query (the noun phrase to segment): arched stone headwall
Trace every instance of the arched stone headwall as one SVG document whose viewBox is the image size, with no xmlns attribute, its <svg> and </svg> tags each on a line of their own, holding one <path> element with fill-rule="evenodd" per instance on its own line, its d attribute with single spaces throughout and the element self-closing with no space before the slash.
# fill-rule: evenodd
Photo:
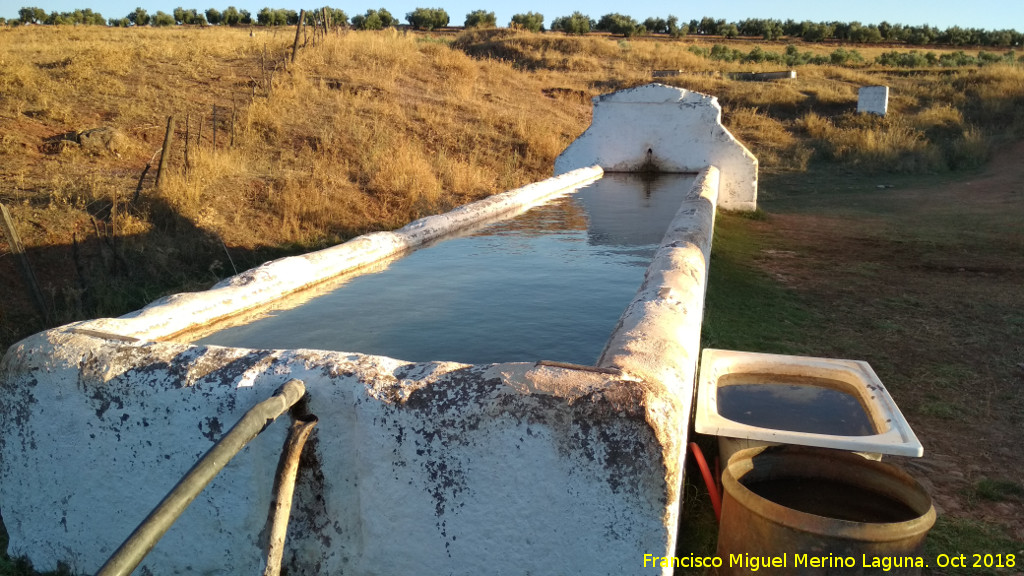
<svg viewBox="0 0 1024 576">
<path fill-rule="evenodd" d="M 756 210 L 758 162 L 756 158 L 721 124 L 721 108 L 716 97 L 655 83 L 595 97 L 592 125 L 556 159 L 554 173 L 558 175 L 584 166 L 599 165 L 607 172 L 627 172 L 649 170 L 672 173 L 697 172 L 712 164 L 721 171 L 719 207 L 732 210 Z"/>
</svg>

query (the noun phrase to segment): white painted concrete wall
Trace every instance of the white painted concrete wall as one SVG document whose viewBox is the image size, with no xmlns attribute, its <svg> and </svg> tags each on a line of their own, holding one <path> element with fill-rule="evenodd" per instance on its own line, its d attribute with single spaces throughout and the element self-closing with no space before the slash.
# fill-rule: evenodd
<svg viewBox="0 0 1024 576">
<path fill-rule="evenodd" d="M 38 569 L 52 569 L 64 561 L 77 572 L 93 573 L 196 460 L 248 409 L 290 378 L 302 378 L 310 395 L 310 410 L 319 417 L 299 479 L 285 560 L 292 573 L 337 575 L 480 574 L 638 574 L 643 553 L 664 555 L 676 529 L 665 522 L 676 493 L 667 486 L 661 441 L 688 421 L 672 394 L 657 386 L 594 372 L 524 364 L 467 366 L 451 363 L 411 363 L 379 357 L 305 350 L 283 351 L 229 349 L 172 343 L 110 341 L 59 328 L 18 343 L 2 363 L 4 386 L 0 401 L 0 506 L 10 534 L 10 554 L 26 554 Z M 258 574 L 261 556 L 258 539 L 270 502 L 273 473 L 288 422 L 279 420 L 245 449 L 197 499 L 142 564 L 142 573 Z M 648 410 L 656 410 L 668 429 L 664 432 L 648 423 Z"/>
<path fill-rule="evenodd" d="M 595 97 L 591 126 L 555 160 L 555 175 L 595 164 L 610 172 L 639 170 L 649 157 L 658 172 L 697 172 L 709 165 L 717 166 L 721 171 L 719 200 L 721 208 L 733 210 L 756 210 L 758 162 L 756 158 L 721 125 L 721 107 L 715 97 L 660 84 L 651 84 Z"/>
<path fill-rule="evenodd" d="M 883 116 L 887 114 L 889 91 L 889 86 L 867 86 L 859 89 L 858 94 L 858 113 L 870 113 Z"/>
</svg>

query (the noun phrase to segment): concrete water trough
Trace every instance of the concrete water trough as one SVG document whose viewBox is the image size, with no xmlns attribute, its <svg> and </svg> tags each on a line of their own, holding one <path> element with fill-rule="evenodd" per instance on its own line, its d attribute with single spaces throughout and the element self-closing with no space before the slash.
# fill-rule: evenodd
<svg viewBox="0 0 1024 576">
<path fill-rule="evenodd" d="M 44 571 L 63 563 L 80 572 L 94 572 L 157 502 L 209 447 L 249 409 L 291 378 L 304 381 L 310 411 L 320 418 L 301 463 L 284 562 L 292 573 L 367 574 L 644 574 L 643 555 L 671 556 L 675 548 L 684 457 L 693 396 L 705 286 L 716 206 L 748 210 L 756 207 L 756 159 L 720 125 L 720 108 L 713 97 L 655 84 L 595 98 L 593 126 L 557 159 L 556 177 L 387 232 L 367 235 L 323 251 L 271 262 L 226 280 L 206 292 L 170 296 L 124 317 L 75 323 L 32 336 L 9 349 L 0 368 L 0 501 L 13 555 L 24 555 Z M 418 248 L 564 196 L 611 171 L 695 172 L 630 299 L 626 298 L 596 360 L 586 365 L 539 353 L 536 358 L 466 364 L 446 358 L 399 358 L 328 344 L 241 346 L 196 344 L 197 335 L 247 316 L 265 316 L 278 302 L 363 273 Z M 277 457 L 288 423 L 275 423 L 227 465 L 143 561 L 140 573 L 232 574 L 260 570 L 260 530 L 266 518 Z"/>
</svg>

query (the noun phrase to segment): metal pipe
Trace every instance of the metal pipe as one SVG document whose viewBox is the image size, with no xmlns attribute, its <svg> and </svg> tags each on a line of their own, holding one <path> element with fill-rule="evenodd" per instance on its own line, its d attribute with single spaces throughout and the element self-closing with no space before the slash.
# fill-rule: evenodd
<svg viewBox="0 0 1024 576">
<path fill-rule="evenodd" d="M 98 572 L 96 576 L 127 576 L 136 568 L 164 534 L 194 499 L 240 450 L 305 395 L 305 386 L 300 380 L 294 379 L 287 382 L 268 399 L 261 402 L 248 411 L 234 427 L 230 430 L 200 459 L 124 542 Z"/>
<path fill-rule="evenodd" d="M 315 415 L 307 415 L 294 420 L 288 434 L 279 460 L 274 482 L 273 495 L 263 539 L 266 552 L 266 564 L 263 576 L 280 576 L 281 566 L 297 473 L 301 454 L 306 441 L 318 421 Z"/>
</svg>

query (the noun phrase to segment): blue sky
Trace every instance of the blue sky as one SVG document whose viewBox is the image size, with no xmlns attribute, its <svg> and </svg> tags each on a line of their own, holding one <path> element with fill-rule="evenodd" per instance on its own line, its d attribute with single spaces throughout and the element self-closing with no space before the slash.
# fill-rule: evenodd
<svg viewBox="0 0 1024 576">
<path fill-rule="evenodd" d="M 630 15 L 641 21 L 650 16 L 677 15 L 683 22 L 707 16 L 734 21 L 750 18 L 770 18 L 821 21 L 859 21 L 866 24 L 884 21 L 913 25 L 926 24 L 942 28 L 954 25 L 988 29 L 1012 28 L 1024 32 L 1024 0 L 976 0 L 965 3 L 959 0 L 776 0 L 733 0 L 704 3 L 645 0 L 514 0 L 380 0 L 369 5 L 365 0 L 339 2 L 319 0 L 305 3 L 290 0 L 0 0 L 0 17 L 15 18 L 21 6 L 38 6 L 47 11 L 70 11 L 76 8 L 91 8 L 107 18 L 124 16 L 139 5 L 152 14 L 159 10 L 170 13 L 177 6 L 202 10 L 212 7 L 222 10 L 229 5 L 255 13 L 264 6 L 295 9 L 327 5 L 341 8 L 351 16 L 371 8 L 383 7 L 404 22 L 404 15 L 417 7 L 439 7 L 447 10 L 453 25 L 461 25 L 467 13 L 477 9 L 495 11 L 500 26 L 506 25 L 514 13 L 533 11 L 543 13 L 548 25 L 553 18 L 578 10 L 596 19 L 605 13 L 617 12 Z"/>
</svg>

